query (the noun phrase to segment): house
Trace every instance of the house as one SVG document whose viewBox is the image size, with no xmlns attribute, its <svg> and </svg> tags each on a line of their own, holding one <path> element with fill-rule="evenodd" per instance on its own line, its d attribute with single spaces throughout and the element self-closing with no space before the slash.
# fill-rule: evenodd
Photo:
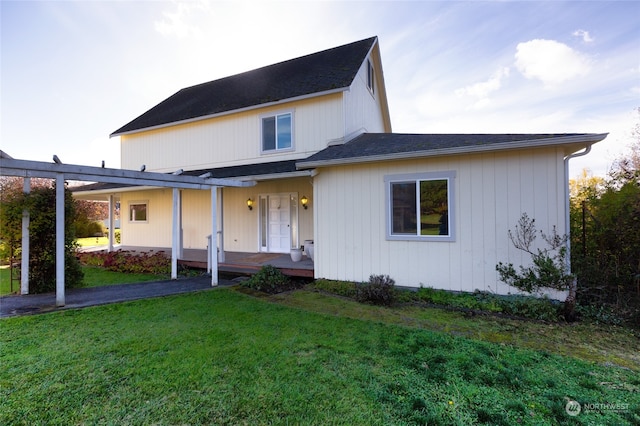
<svg viewBox="0 0 640 426">
<path fill-rule="evenodd" d="M 535 219 L 539 229 L 567 232 L 567 171 L 569 158 L 605 138 L 607 134 L 392 134 L 378 39 L 375 37 L 180 90 L 111 134 L 121 138 L 122 169 L 173 172 L 255 182 L 255 186 L 218 188 L 216 215 L 221 232 L 217 245 L 223 252 L 288 253 L 290 249 L 314 242 L 314 277 L 343 280 L 366 281 L 371 274 L 388 274 L 401 286 L 424 286 L 462 291 L 485 290 L 503 294 L 514 290 L 499 282 L 495 266 L 500 260 L 520 264 L 530 261 L 509 242 L 508 233 L 524 212 Z M 134 186 L 99 186 L 76 194 L 85 198 L 98 194 L 118 194 L 123 215 L 121 234 L 123 246 L 171 247 L 172 193 L 168 189 Z M 206 191 L 181 190 L 182 247 L 204 249 L 211 230 L 211 194 Z"/>
</svg>

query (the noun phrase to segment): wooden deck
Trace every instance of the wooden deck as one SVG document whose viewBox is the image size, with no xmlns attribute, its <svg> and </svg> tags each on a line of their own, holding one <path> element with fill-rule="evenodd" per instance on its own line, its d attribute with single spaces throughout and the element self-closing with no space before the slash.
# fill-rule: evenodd
<svg viewBox="0 0 640 426">
<path fill-rule="evenodd" d="M 258 271 L 263 265 L 272 265 L 279 269 L 286 275 L 295 277 L 314 278 L 314 270 L 313 261 L 304 256 L 302 260 L 298 262 L 292 262 L 290 254 L 268 253 L 225 252 L 225 261 L 217 263 L 219 272 L 223 272 L 237 274 L 250 275 Z M 201 250 L 185 249 L 183 258 L 178 261 L 180 265 L 203 269 L 207 268 L 206 250 Z"/>
<path fill-rule="evenodd" d="M 290 254 L 268 253 L 258 253 L 228 252 L 225 252 L 225 262 L 218 262 L 218 267 L 219 273 L 225 273 L 243 275 L 251 275 L 255 273 L 264 265 L 272 265 L 279 269 L 286 275 L 294 277 L 309 278 L 314 278 L 314 265 L 312 260 L 305 256 L 298 262 L 292 262 Z M 207 250 L 201 249 L 184 249 L 182 258 L 178 260 L 178 264 L 189 267 L 199 269 L 207 269 Z M 171 248 L 122 246 L 117 246 L 113 249 L 118 250 L 140 252 L 164 252 L 167 256 L 171 256 Z M 104 247 L 95 247 L 94 250 L 104 250 Z"/>
</svg>

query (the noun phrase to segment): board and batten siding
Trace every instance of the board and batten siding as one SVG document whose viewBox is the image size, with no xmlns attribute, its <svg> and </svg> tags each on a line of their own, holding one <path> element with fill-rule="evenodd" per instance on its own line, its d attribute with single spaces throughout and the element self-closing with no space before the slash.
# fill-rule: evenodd
<svg viewBox="0 0 640 426">
<path fill-rule="evenodd" d="M 326 147 L 329 142 L 344 137 L 344 125 L 342 92 L 318 97 L 235 113 L 214 118 L 121 136 L 121 158 L 122 168 L 136 170 L 144 163 L 148 171 L 171 172 L 181 168 L 185 170 L 193 170 L 231 166 L 254 163 L 289 160 L 304 158 Z M 266 115 L 274 114 L 293 111 L 294 150 L 275 153 L 261 153 L 261 118 Z"/>
<path fill-rule="evenodd" d="M 367 79 L 368 61 L 365 60 L 354 80 L 349 91 L 345 92 L 344 98 L 345 124 L 345 135 L 348 136 L 364 130 L 369 133 L 391 132 L 390 128 L 385 128 L 382 112 L 381 100 L 380 99 L 382 86 L 384 83 L 381 78 L 379 70 L 376 69 L 375 76 L 374 91 L 372 94 L 367 86 Z"/>
<path fill-rule="evenodd" d="M 292 193 L 297 194 L 298 199 L 305 194 L 309 200 L 309 209 L 305 210 L 299 205 L 299 220 L 300 244 L 306 239 L 313 239 L 313 189 L 309 178 L 295 178 L 260 182 L 255 187 L 243 188 L 218 188 L 218 212 L 223 211 L 222 215 L 218 214 L 218 228 L 223 230 L 225 251 L 259 252 L 259 209 L 257 200 L 260 195 Z M 172 246 L 172 189 L 157 189 L 122 193 L 121 198 L 122 219 L 121 224 L 121 239 L 123 246 L 136 246 L 168 248 Z M 190 249 L 207 249 L 207 238 L 211 233 L 211 219 L 210 190 L 181 190 L 182 208 L 182 225 L 183 247 Z M 129 204 L 136 202 L 148 202 L 148 221 L 134 224 L 128 220 Z M 248 210 L 246 201 L 249 197 L 255 202 L 253 210 Z"/>
<path fill-rule="evenodd" d="M 514 248 L 508 237 L 508 229 L 514 229 L 523 212 L 535 219 L 538 229 L 550 233 L 554 226 L 560 234 L 564 234 L 564 188 L 563 153 L 561 149 L 549 148 L 414 160 L 395 161 L 322 168 L 314 179 L 315 217 L 315 274 L 317 278 L 359 281 L 367 281 L 371 274 L 388 274 L 398 285 L 412 287 L 424 286 L 457 291 L 487 291 L 504 294 L 517 292 L 500 281 L 494 266 L 500 261 L 517 264 L 530 264 L 529 256 Z M 387 209 L 384 178 L 391 175 L 455 171 L 455 242 L 389 241 L 386 237 Z"/>
</svg>

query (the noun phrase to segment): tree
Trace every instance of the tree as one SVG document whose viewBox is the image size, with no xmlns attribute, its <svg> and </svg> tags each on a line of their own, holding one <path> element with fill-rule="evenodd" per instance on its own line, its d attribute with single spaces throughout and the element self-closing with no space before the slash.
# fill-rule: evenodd
<svg viewBox="0 0 640 426">
<path fill-rule="evenodd" d="M 520 272 L 516 271 L 512 263 L 507 264 L 500 262 L 495 266 L 502 281 L 509 285 L 529 293 L 536 293 L 545 288 L 549 288 L 569 292 L 565 302 L 565 318 L 569 321 L 575 320 L 576 284 L 575 277 L 567 269 L 567 235 L 559 235 L 554 227 L 551 234 L 546 234 L 542 231 L 537 231 L 535 224 L 535 219 L 529 218 L 527 214 L 523 213 L 514 231 L 508 230 L 509 237 L 515 247 L 529 254 L 532 259 L 532 266 L 520 266 Z M 533 245 L 539 233 L 548 246 L 543 249 L 534 249 Z"/>
<path fill-rule="evenodd" d="M 21 189 L 10 194 L 3 194 L 0 207 L 0 237 L 4 241 L 10 241 L 15 244 L 21 244 L 22 211 L 26 209 L 30 211 L 30 255 L 29 272 L 30 292 L 35 293 L 42 293 L 56 290 L 56 239 L 52 237 L 56 235 L 56 193 L 55 184 L 50 181 L 47 187 L 39 185 L 31 189 L 30 194 L 24 194 Z M 69 191 L 65 187 L 65 283 L 67 287 L 76 287 L 82 284 L 83 274 L 75 254 L 76 249 L 74 228 L 73 224 L 76 218 L 75 203 Z"/>
<path fill-rule="evenodd" d="M 635 141 L 630 145 L 630 151 L 615 161 L 606 178 L 599 180 L 588 178 L 583 175 L 572 188 L 571 213 L 571 261 L 578 278 L 579 286 L 578 297 L 580 304 L 610 305 L 622 316 L 629 318 L 636 317 L 640 325 L 640 244 L 640 119 L 632 132 Z"/>
</svg>

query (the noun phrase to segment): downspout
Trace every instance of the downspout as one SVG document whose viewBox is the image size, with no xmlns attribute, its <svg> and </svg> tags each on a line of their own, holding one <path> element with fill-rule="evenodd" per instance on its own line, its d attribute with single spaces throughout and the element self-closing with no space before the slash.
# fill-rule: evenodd
<svg viewBox="0 0 640 426">
<path fill-rule="evenodd" d="M 588 144 L 585 148 L 585 150 L 580 152 L 568 155 L 564 159 L 565 187 L 565 234 L 569 236 L 566 243 L 567 252 L 566 265 L 566 270 L 568 274 L 571 272 L 570 253 L 571 246 L 570 245 L 570 200 L 569 177 L 569 160 L 586 155 L 591 151 L 592 144 Z"/>
<path fill-rule="evenodd" d="M 570 208 L 569 175 L 569 161 L 570 159 L 586 155 L 591 151 L 592 144 L 587 144 L 583 151 L 569 155 L 564 158 L 565 186 L 565 235 L 567 235 L 566 248 L 566 274 L 571 277 L 568 283 L 568 294 L 564 304 L 564 316 L 567 321 L 575 321 L 575 308 L 577 297 L 577 277 L 571 275 L 571 260 L 570 225 Z"/>
</svg>

